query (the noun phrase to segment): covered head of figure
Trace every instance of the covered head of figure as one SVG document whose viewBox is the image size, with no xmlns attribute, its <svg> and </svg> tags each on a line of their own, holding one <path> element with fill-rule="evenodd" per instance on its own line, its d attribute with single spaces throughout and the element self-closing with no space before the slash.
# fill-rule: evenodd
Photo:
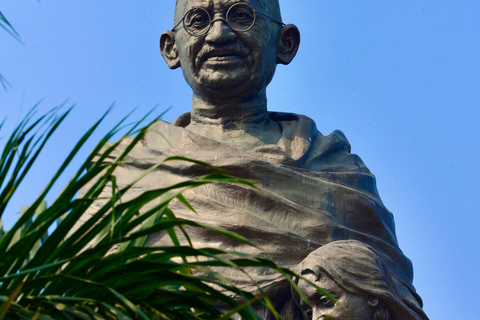
<svg viewBox="0 0 480 320">
<path fill-rule="evenodd" d="M 421 308 L 415 303 L 406 299 L 402 299 L 392 278 L 386 266 L 374 249 L 364 243 L 354 240 L 344 240 L 332 242 L 321 247 L 309 254 L 301 263 L 296 271 L 300 274 L 320 287 L 328 291 L 339 301 L 335 304 L 330 298 L 323 295 L 304 280 L 295 280 L 310 301 L 311 307 L 302 300 L 296 291 L 292 290 L 295 301 L 305 314 L 306 318 L 321 319 L 328 315 L 329 319 L 356 320 L 364 319 L 383 320 L 423 320 L 428 319 Z"/>
</svg>

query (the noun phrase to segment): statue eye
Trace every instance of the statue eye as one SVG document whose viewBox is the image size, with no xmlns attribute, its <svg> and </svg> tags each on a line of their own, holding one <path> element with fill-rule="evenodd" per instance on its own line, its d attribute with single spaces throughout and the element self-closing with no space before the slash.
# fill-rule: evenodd
<svg viewBox="0 0 480 320">
<path fill-rule="evenodd" d="M 205 24 L 206 18 L 204 15 L 194 15 L 190 17 L 189 18 L 186 22 L 188 26 L 198 25 L 201 24 Z"/>
<path fill-rule="evenodd" d="M 204 21 L 204 17 L 199 15 L 192 18 L 192 23 L 202 23 Z"/>
<path fill-rule="evenodd" d="M 202 30 L 209 27 L 210 22 L 210 18 L 207 11 L 205 9 L 199 8 L 194 8 L 189 11 L 186 15 L 184 19 L 185 27 L 188 28 L 193 31 L 197 31 Z"/>
<path fill-rule="evenodd" d="M 313 316 L 313 312 L 311 308 L 309 308 L 305 310 L 304 309 L 304 313 L 307 319 L 310 320 L 311 320 Z"/>
<path fill-rule="evenodd" d="M 326 296 L 322 296 L 320 299 L 320 305 L 324 308 L 331 308 L 335 306 L 335 303 L 327 297 Z"/>
<path fill-rule="evenodd" d="M 235 12 L 233 16 L 231 17 L 234 18 L 238 18 L 236 19 L 240 18 L 244 18 L 245 17 L 245 13 L 243 12 Z"/>
<path fill-rule="evenodd" d="M 252 21 L 253 19 L 253 17 L 251 13 L 244 9 L 240 8 L 236 10 L 231 10 L 234 12 L 230 12 L 228 18 L 233 21 Z"/>
</svg>

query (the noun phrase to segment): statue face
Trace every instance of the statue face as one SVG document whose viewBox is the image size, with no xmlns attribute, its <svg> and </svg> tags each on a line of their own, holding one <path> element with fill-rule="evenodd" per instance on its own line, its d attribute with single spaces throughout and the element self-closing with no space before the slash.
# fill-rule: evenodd
<svg viewBox="0 0 480 320">
<path fill-rule="evenodd" d="M 181 66 L 185 79 L 192 88 L 195 94 L 209 98 L 231 98 L 238 97 L 248 99 L 256 96 L 264 90 L 273 77 L 277 62 L 277 43 L 281 26 L 267 18 L 257 15 L 257 19 L 254 25 L 250 30 L 243 32 L 238 32 L 231 29 L 225 21 L 215 21 L 206 35 L 202 36 L 194 36 L 190 34 L 180 25 L 175 35 L 175 41 Z M 254 9 L 261 11 L 258 0 L 180 0 L 177 5 L 176 22 L 180 21 L 187 11 L 194 7 L 203 7 L 208 11 L 212 19 L 225 19 L 226 13 L 232 4 L 243 2 L 250 4 Z"/>
<path fill-rule="evenodd" d="M 303 275 L 308 279 L 327 291 L 339 301 L 336 303 L 332 302 L 330 299 L 323 295 L 305 281 L 300 279 L 298 285 L 299 287 L 309 300 L 312 305 L 312 308 L 302 301 L 298 304 L 308 319 L 316 320 L 325 319 L 328 315 L 330 320 L 369 320 L 373 319 L 373 312 L 368 303 L 367 297 L 360 295 L 354 294 L 344 290 L 340 287 L 331 279 L 327 275 L 321 274 L 319 279 L 313 272 L 309 272 Z"/>
</svg>

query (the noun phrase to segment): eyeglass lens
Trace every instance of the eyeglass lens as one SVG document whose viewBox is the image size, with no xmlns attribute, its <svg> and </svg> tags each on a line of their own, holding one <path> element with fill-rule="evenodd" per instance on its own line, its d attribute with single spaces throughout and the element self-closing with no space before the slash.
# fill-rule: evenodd
<svg viewBox="0 0 480 320">
<path fill-rule="evenodd" d="M 233 30 L 241 32 L 249 30 L 255 22 L 255 10 L 247 4 L 239 3 L 232 6 L 228 11 L 226 17 L 226 21 Z M 207 33 L 211 25 L 211 19 L 210 15 L 206 9 L 198 7 L 196 7 L 189 10 L 184 17 L 184 26 L 187 31 L 188 32 L 194 35 L 203 35 Z"/>
<path fill-rule="evenodd" d="M 248 5 L 240 3 L 232 6 L 228 11 L 226 19 L 229 25 L 233 30 L 240 31 L 245 31 L 250 29 L 255 22 L 255 12 L 253 8 Z"/>
</svg>

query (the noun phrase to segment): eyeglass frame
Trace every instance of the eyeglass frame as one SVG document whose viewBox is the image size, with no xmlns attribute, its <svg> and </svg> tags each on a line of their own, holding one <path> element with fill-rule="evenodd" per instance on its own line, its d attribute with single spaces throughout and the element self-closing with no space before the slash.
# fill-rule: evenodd
<svg viewBox="0 0 480 320">
<path fill-rule="evenodd" d="M 183 26 L 187 33 L 193 36 L 201 37 L 206 35 L 210 30 L 214 22 L 219 21 L 224 21 L 228 25 L 231 30 L 238 32 L 246 32 L 250 30 L 254 26 L 256 22 L 257 14 L 264 17 L 268 18 L 277 23 L 281 25 L 282 27 L 286 25 L 285 23 L 266 14 L 256 10 L 249 4 L 245 2 L 238 2 L 229 7 L 226 13 L 225 18 L 221 18 L 213 19 L 208 11 L 205 7 L 195 6 L 188 10 L 183 17 L 170 31 L 175 32 L 177 27 L 183 22 Z M 251 8 L 254 14 L 254 18 L 252 23 L 250 27 L 244 30 L 237 30 L 233 29 L 227 19 L 229 13 L 231 9 L 235 6 L 240 4 L 243 4 Z M 205 11 L 209 17 L 210 23 L 203 33 L 199 34 L 195 34 L 188 31 L 189 30 L 185 25 L 185 18 L 190 11 L 195 9 L 201 9 Z"/>
</svg>

